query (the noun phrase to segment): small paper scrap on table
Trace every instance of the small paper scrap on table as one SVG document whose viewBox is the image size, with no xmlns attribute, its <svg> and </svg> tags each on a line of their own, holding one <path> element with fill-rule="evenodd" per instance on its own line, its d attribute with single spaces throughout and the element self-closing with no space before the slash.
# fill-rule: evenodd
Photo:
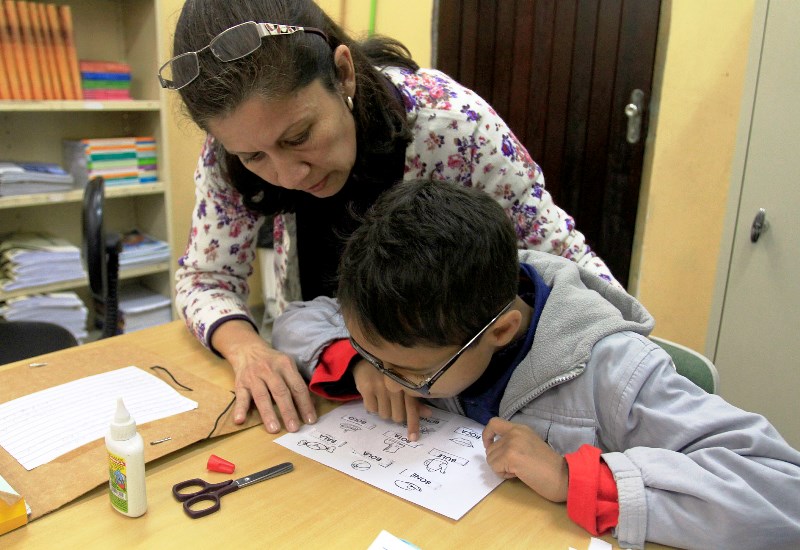
<svg viewBox="0 0 800 550">
<path fill-rule="evenodd" d="M 198 403 L 182 396 L 161 379 L 133 366 L 100 374 L 89 376 L 24 396 L 0 405 L 0 425 L 5 427 L 0 432 L 0 445 L 24 467 L 30 471 L 90 442 L 105 436 L 116 409 L 117 398 L 122 398 L 126 407 L 138 425 L 198 408 Z"/>
<path fill-rule="evenodd" d="M 406 500 L 453 519 L 458 520 L 503 481 L 487 464 L 481 437 L 484 426 L 468 418 L 436 409 L 431 417 L 420 419 L 420 438 L 417 442 L 409 441 L 405 427 L 366 412 L 361 401 L 343 405 L 324 415 L 313 425 L 305 425 L 299 431 L 281 436 L 274 441 L 291 450 Z"/>
</svg>

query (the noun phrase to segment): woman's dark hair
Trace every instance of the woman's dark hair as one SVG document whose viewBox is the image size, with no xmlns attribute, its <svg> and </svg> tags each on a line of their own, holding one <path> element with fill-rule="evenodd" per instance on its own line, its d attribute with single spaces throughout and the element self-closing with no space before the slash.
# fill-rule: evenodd
<svg viewBox="0 0 800 550">
<path fill-rule="evenodd" d="M 344 318 L 355 323 L 373 345 L 379 339 L 406 347 L 424 344 L 435 346 L 464 345 L 518 293 L 519 267 L 516 233 L 512 222 L 501 206 L 488 193 L 451 182 L 424 180 L 412 180 L 398 183 L 382 194 L 350 237 L 340 261 L 337 296 Z"/>
<path fill-rule="evenodd" d="M 246 21 L 313 27 L 323 30 L 328 35 L 328 42 L 316 34 L 299 32 L 291 35 L 263 38 L 260 48 L 243 59 L 223 63 L 208 51 L 199 55 L 200 76 L 179 91 L 188 114 L 201 129 L 208 130 L 208 120 L 231 113 L 245 100 L 255 95 L 269 99 L 287 97 L 318 79 L 326 89 L 336 94 L 339 80 L 333 57 L 334 49 L 343 43 L 350 49 L 356 73 L 356 92 L 353 112 L 356 128 L 357 159 L 352 173 L 363 171 L 369 156 L 388 154 L 409 141 L 411 133 L 402 99 L 376 67 L 396 66 L 415 71 L 418 67 L 403 44 L 387 37 L 374 36 L 362 42 L 354 41 L 311 0 L 187 0 L 180 14 L 175 31 L 173 55 L 200 50 L 222 31 Z M 226 177 L 243 195 L 247 206 L 266 214 L 289 210 L 299 192 L 270 185 L 244 167 L 238 158 L 219 147 L 217 154 Z"/>
</svg>

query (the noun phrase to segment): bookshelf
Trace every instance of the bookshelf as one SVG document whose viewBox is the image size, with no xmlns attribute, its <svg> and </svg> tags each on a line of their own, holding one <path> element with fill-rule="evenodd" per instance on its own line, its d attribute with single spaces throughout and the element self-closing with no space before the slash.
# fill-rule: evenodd
<svg viewBox="0 0 800 550">
<path fill-rule="evenodd" d="M 71 5 L 78 59 L 125 61 L 132 67 L 131 100 L 106 101 L 90 100 L 0 100 L 0 159 L 62 163 L 62 140 L 69 139 L 135 136 L 152 136 L 156 138 L 159 181 L 152 183 L 107 188 L 104 214 L 106 230 L 122 233 L 135 228 L 175 247 L 172 236 L 167 130 L 168 109 L 155 75 L 163 55 L 159 46 L 167 41 L 162 37 L 158 0 L 48 0 L 54 4 Z M 0 234 L 18 231 L 46 231 L 62 237 L 79 246 L 81 242 L 82 188 L 66 192 L 0 197 Z M 164 296 L 174 297 L 173 280 L 174 266 L 171 261 L 120 271 L 120 281 L 136 280 Z M 26 294 L 75 289 L 89 307 L 90 303 L 86 280 L 75 280 L 58 284 L 0 293 L 0 301 Z"/>
</svg>

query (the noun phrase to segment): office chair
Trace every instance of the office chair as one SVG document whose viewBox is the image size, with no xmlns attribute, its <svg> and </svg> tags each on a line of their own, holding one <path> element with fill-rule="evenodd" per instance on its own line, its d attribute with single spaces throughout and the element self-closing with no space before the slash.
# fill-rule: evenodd
<svg viewBox="0 0 800 550">
<path fill-rule="evenodd" d="M 8 321 L 0 320 L 0 365 L 24 359 L 78 345 L 77 341 L 71 332 L 61 325 L 37 321 Z"/>
<path fill-rule="evenodd" d="M 121 236 L 117 233 L 105 233 L 103 221 L 104 191 L 104 178 L 96 177 L 89 181 L 84 192 L 82 220 L 83 227 L 82 258 L 88 275 L 89 285 L 95 307 L 95 324 L 102 329 L 101 339 L 121 333 L 118 327 L 118 295 L 119 255 L 122 249 Z"/>
<path fill-rule="evenodd" d="M 719 377 L 718 372 L 714 364 L 707 358 L 698 352 L 687 347 L 671 341 L 651 335 L 650 339 L 661 347 L 670 355 L 678 373 L 689 379 L 702 389 L 711 394 L 716 393 L 719 383 Z"/>
</svg>

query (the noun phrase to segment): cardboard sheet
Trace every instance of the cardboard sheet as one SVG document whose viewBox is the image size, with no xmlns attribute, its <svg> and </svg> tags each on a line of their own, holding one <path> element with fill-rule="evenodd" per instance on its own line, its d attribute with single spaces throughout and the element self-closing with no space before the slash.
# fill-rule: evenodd
<svg viewBox="0 0 800 550">
<path fill-rule="evenodd" d="M 110 355 L 107 348 L 89 349 L 78 347 L 63 351 L 54 356 L 59 359 L 44 366 L 32 368 L 25 364 L 0 372 L 0 403 L 38 391 L 84 377 L 134 365 L 158 377 L 176 389 L 181 394 L 199 403 L 195 410 L 137 426 L 145 442 L 145 461 L 149 462 L 208 437 L 217 419 L 233 399 L 232 392 L 209 382 L 174 363 L 152 353 L 127 344 L 120 344 L 114 350 L 114 354 Z M 108 483 L 106 448 L 103 439 L 98 439 L 28 472 L 5 449 L 0 448 L 0 473 L 25 499 L 31 509 L 31 521 L 55 510 L 96 487 Z M 232 407 L 221 418 L 211 437 L 232 433 L 260 423 L 260 416 L 253 410 L 244 424 L 238 426 L 232 422 Z M 156 365 L 166 368 L 180 384 L 176 384 L 163 370 L 151 370 Z M 148 444 L 167 437 L 171 440 L 157 445 Z M 188 387 L 193 391 L 184 390 L 181 385 Z"/>
</svg>

